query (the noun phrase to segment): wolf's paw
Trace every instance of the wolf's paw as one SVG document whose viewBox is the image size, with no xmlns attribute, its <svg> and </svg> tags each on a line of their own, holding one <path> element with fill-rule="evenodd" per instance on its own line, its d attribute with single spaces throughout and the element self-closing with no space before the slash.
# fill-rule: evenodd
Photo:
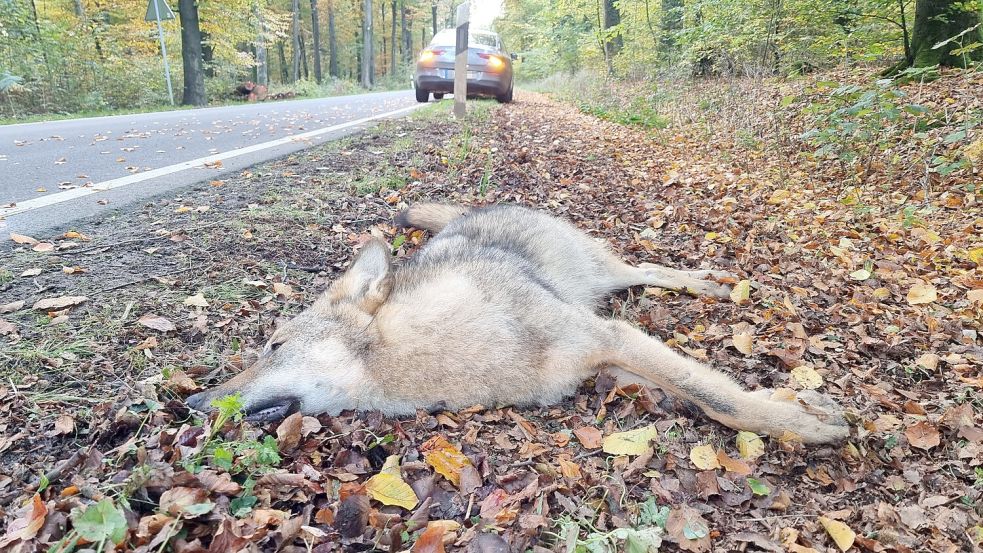
<svg viewBox="0 0 983 553">
<path fill-rule="evenodd" d="M 775 425 L 767 431 L 775 437 L 799 438 L 804 443 L 815 444 L 840 442 L 849 437 L 850 432 L 849 425 L 843 415 L 843 408 L 836 402 L 827 396 L 811 390 L 802 390 L 795 394 L 794 398 L 775 398 L 770 390 L 759 390 L 758 394 L 769 398 L 776 411 Z"/>
</svg>

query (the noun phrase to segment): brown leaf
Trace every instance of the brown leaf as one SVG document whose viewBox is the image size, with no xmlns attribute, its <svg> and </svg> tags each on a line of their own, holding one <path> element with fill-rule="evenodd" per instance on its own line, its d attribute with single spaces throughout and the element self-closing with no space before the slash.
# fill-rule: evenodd
<svg viewBox="0 0 983 553">
<path fill-rule="evenodd" d="M 207 491 L 201 488 L 192 488 L 179 486 L 164 491 L 160 498 L 159 505 L 161 510 L 169 514 L 177 516 L 184 514 L 185 509 L 192 505 L 204 503 L 207 501 L 208 495 Z"/>
<path fill-rule="evenodd" d="M 73 432 L 75 428 L 75 420 L 71 415 L 63 414 L 58 416 L 54 424 L 55 431 L 59 434 L 69 434 Z"/>
<path fill-rule="evenodd" d="M 926 421 L 921 421 L 905 429 L 905 434 L 911 446 L 919 448 L 924 450 L 928 450 L 940 444 L 940 434 L 936 428 Z"/>
<path fill-rule="evenodd" d="M 574 434 L 586 450 L 587 449 L 596 449 L 601 447 L 602 443 L 602 433 L 598 428 L 591 426 L 583 426 L 574 430 Z"/>
<path fill-rule="evenodd" d="M 75 306 L 76 306 L 89 300 L 86 296 L 60 296 L 62 297 L 40 299 L 31 307 L 36 310 L 46 311 L 53 310 L 59 310 Z"/>
<path fill-rule="evenodd" d="M 218 473 L 212 470 L 204 470 L 194 476 L 208 490 L 215 493 L 226 495 L 237 495 L 241 490 L 241 486 L 237 483 L 232 481 L 230 475 L 226 473 Z"/>
<path fill-rule="evenodd" d="M 36 252 L 43 253 L 53 251 L 55 247 L 53 243 L 47 242 L 39 242 L 32 247 L 32 250 Z"/>
<path fill-rule="evenodd" d="M 154 314 L 149 314 L 149 313 L 140 317 L 137 322 L 142 325 L 149 328 L 164 332 L 174 331 L 176 327 L 173 322 L 164 317 Z"/>
<path fill-rule="evenodd" d="M 368 518 L 370 506 L 368 497 L 364 495 L 352 495 L 343 500 L 339 506 L 338 511 L 334 519 L 333 527 L 345 538 L 355 538 L 363 533 L 368 523 Z"/>
<path fill-rule="evenodd" d="M 18 540 L 28 541 L 33 539 L 38 533 L 44 524 L 48 511 L 46 506 L 39 494 L 35 494 L 31 500 L 30 504 L 25 506 L 24 512 L 21 516 L 10 522 L 5 534 L 0 540 L 0 547 L 5 547 L 11 543 Z"/>
<path fill-rule="evenodd" d="M 411 549 L 412 553 L 445 553 L 443 538 L 445 532 L 444 526 L 431 524 L 427 528 L 420 536 L 414 544 L 413 548 Z"/>
<path fill-rule="evenodd" d="M 674 509 L 670 513 L 666 523 L 666 530 L 668 537 L 677 543 L 681 549 L 695 553 L 704 553 L 710 550 L 712 546 L 709 527 L 698 511 L 686 505 L 682 505 L 678 508 Z"/>
<path fill-rule="evenodd" d="M 291 452 L 299 445 L 303 423 L 303 415 L 299 412 L 295 412 L 282 421 L 276 431 L 278 445 L 281 452 Z"/>
<path fill-rule="evenodd" d="M 302 474 L 282 473 L 266 474 L 257 480 L 257 484 L 261 485 L 276 486 L 287 486 L 300 487 L 307 484 L 307 480 Z"/>
<path fill-rule="evenodd" d="M 32 237 L 15 233 L 10 233 L 10 239 L 19 244 L 37 245 L 39 241 Z"/>
<path fill-rule="evenodd" d="M 0 314 L 12 313 L 22 309 L 26 301 L 20 300 L 5 304 L 0 307 Z"/>
</svg>

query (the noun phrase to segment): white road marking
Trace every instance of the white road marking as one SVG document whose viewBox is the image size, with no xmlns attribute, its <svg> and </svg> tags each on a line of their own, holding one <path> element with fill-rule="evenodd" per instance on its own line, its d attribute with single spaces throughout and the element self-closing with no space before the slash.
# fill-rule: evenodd
<svg viewBox="0 0 983 553">
<path fill-rule="evenodd" d="M 0 208 L 0 219 L 33 210 L 136 183 L 197 167 L 203 167 L 221 161 L 263 150 L 309 139 L 328 133 L 345 129 L 375 120 L 409 112 L 426 104 L 417 104 L 388 112 L 358 119 L 344 123 L 241 148 L 195 159 L 119 178 L 96 183 L 89 187 L 77 188 L 16 203 L 11 207 Z"/>
</svg>

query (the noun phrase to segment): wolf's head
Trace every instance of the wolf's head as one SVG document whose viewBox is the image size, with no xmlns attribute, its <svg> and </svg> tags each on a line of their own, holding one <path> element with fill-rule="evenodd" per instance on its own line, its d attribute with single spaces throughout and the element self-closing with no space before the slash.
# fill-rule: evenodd
<svg viewBox="0 0 983 553">
<path fill-rule="evenodd" d="M 392 283 L 389 246 L 380 240 L 373 240 L 365 245 L 347 272 L 330 286 L 326 292 L 308 309 L 277 329 L 266 344 L 259 359 L 247 369 L 221 385 L 186 398 L 187 404 L 194 409 L 208 411 L 212 400 L 235 393 L 241 394 L 248 420 L 263 422 L 278 419 L 298 410 L 308 414 L 326 413 L 334 414 L 346 408 L 356 408 L 372 387 L 365 374 L 365 358 L 377 337 L 371 329 L 372 317 L 388 296 Z"/>
</svg>

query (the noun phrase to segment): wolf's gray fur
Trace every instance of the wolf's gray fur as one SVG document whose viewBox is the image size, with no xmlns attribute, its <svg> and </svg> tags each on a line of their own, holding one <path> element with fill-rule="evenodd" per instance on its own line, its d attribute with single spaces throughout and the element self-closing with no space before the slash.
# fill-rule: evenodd
<svg viewBox="0 0 983 553">
<path fill-rule="evenodd" d="M 377 409 L 389 415 L 413 414 L 418 408 L 551 404 L 570 394 L 601 367 L 609 366 L 620 382 L 657 386 L 694 402 L 711 417 L 731 427 L 783 436 L 796 436 L 809 443 L 840 441 L 849 434 L 837 405 L 820 394 L 801 391 L 795 400 L 771 397 L 770 391 L 747 392 L 725 375 L 680 354 L 625 322 L 603 318 L 594 313 L 602 297 L 637 284 L 726 297 L 730 288 L 711 280 L 727 274 L 714 271 L 681 271 L 655 265 L 629 266 L 608 249 L 564 220 L 514 205 L 474 209 L 436 204 L 420 204 L 401 214 L 398 222 L 438 232 L 421 250 L 401 267 L 391 268 L 389 246 L 378 240 L 365 245 L 349 269 L 311 307 L 275 331 L 258 362 L 221 386 L 187 399 L 194 408 L 206 408 L 212 398 L 240 391 L 249 413 L 256 419 L 276 418 L 298 408 L 306 413 L 336 413 L 344 409 Z"/>
</svg>

